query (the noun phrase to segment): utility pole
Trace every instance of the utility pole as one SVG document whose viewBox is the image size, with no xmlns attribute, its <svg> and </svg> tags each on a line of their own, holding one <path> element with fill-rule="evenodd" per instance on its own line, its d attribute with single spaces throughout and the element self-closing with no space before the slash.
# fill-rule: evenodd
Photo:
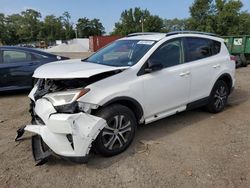
<svg viewBox="0 0 250 188">
<path fill-rule="evenodd" d="M 73 23 L 73 28 L 76 28 L 74 29 L 75 31 L 76 40 L 78 37 L 77 26 L 78 25 Z"/>
<path fill-rule="evenodd" d="M 140 20 L 142 32 L 144 32 L 144 24 L 145 18 L 144 20 L 143 15 Z"/>
<path fill-rule="evenodd" d="M 76 40 L 78 37 L 77 30 L 77 26 L 75 30 Z"/>
</svg>

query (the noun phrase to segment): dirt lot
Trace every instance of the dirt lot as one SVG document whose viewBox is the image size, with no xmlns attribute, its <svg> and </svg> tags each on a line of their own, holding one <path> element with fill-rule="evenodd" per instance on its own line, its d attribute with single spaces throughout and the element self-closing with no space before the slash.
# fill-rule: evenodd
<svg viewBox="0 0 250 188">
<path fill-rule="evenodd" d="M 36 167 L 32 157 L 30 135 L 26 133 L 24 141 L 18 142 L 14 142 L 15 132 L 19 126 L 29 123 L 30 118 L 28 112 L 28 107 L 29 101 L 26 93 L 16 94 L 7 94 L 0 96 L 0 157 L 1 161 L 0 166 L 0 183 L 1 187 L 192 187 L 250 187 L 250 102 L 250 67 L 237 70 L 237 86 L 235 91 L 230 98 L 229 105 L 223 113 L 213 115 L 200 110 L 186 112 L 173 116 L 152 124 L 140 127 L 137 132 L 136 138 L 132 146 L 124 153 L 118 156 L 110 158 L 105 158 L 92 153 L 88 165 L 78 165 L 59 159 L 54 158 L 44 165 L 39 167 Z"/>
</svg>

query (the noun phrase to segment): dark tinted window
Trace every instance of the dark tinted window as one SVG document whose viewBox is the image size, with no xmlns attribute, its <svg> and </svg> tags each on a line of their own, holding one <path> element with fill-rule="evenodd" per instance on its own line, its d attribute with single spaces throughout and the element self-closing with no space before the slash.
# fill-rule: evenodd
<svg viewBox="0 0 250 188">
<path fill-rule="evenodd" d="M 216 41 L 212 40 L 211 39 L 212 49 L 213 55 L 215 55 L 219 53 L 220 53 L 221 47 L 221 42 Z"/>
<path fill-rule="evenodd" d="M 187 53 L 187 57 L 186 61 L 188 62 L 197 60 L 211 56 L 220 53 L 221 47 L 221 42 L 220 42 L 213 40 L 201 38 L 195 38 L 189 37 L 191 38 L 186 38 L 187 43 L 186 48 L 187 48 L 186 53 Z"/>
<path fill-rule="evenodd" d="M 6 50 L 4 51 L 3 52 L 3 62 L 5 63 L 9 63 L 24 62 L 31 61 L 32 59 L 32 58 L 31 54 L 24 52 L 20 51 Z"/>
<path fill-rule="evenodd" d="M 186 38 L 186 46 L 187 62 L 193 61 L 205 58 L 211 56 L 212 56 L 211 41 L 212 40 L 200 38 L 195 38 L 189 37 L 191 38 Z"/>
<path fill-rule="evenodd" d="M 182 63 L 182 40 L 180 39 L 176 39 L 178 40 L 173 40 L 168 42 L 164 44 L 155 51 L 155 52 L 150 58 L 151 63 L 159 63 L 163 65 L 163 67 L 169 67 L 177 65 L 181 63 Z"/>
</svg>

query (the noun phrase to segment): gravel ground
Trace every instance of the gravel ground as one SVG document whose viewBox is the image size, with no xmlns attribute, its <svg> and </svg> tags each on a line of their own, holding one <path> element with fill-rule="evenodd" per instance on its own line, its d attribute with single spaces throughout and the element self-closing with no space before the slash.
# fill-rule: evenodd
<svg viewBox="0 0 250 188">
<path fill-rule="evenodd" d="M 27 93 L 15 93 L 1 94 L 0 99 L 0 157 L 1 161 L 0 166 L 0 187 L 110 187 L 196 187 L 250 187 L 250 117 L 249 113 L 250 101 L 250 67 L 237 70 L 237 84 L 236 89 L 230 98 L 229 105 L 223 113 L 213 115 L 201 110 L 196 110 L 182 113 L 162 120 L 152 124 L 139 127 L 135 140 L 130 148 L 125 152 L 115 157 L 105 158 L 92 153 L 88 164 L 84 165 L 79 165 L 68 162 L 61 159 L 54 158 L 44 165 L 37 167 L 32 157 L 31 148 L 30 134 L 25 134 L 24 140 L 20 142 L 13 142 L 17 128 L 22 125 L 28 124 L 30 120 L 28 109 L 29 99 L 26 97 Z"/>
</svg>

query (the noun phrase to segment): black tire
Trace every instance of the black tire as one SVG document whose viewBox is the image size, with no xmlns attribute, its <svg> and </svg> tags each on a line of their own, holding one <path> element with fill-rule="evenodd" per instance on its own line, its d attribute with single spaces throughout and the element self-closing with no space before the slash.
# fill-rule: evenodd
<svg viewBox="0 0 250 188">
<path fill-rule="evenodd" d="M 132 111 L 128 108 L 122 105 L 116 104 L 109 106 L 102 109 L 98 112 L 97 112 L 96 116 L 100 117 L 106 120 L 108 125 L 100 132 L 93 144 L 94 149 L 99 153 L 104 156 L 113 156 L 121 153 L 129 147 L 129 146 L 132 142 L 134 138 L 136 129 L 137 122 L 135 116 Z"/>
<path fill-rule="evenodd" d="M 218 80 L 215 84 L 210 95 L 209 102 L 207 106 L 206 107 L 207 110 L 212 113 L 218 113 L 223 111 L 227 103 L 228 98 L 229 94 L 229 89 L 227 85 L 224 81 L 220 80 Z"/>
<path fill-rule="evenodd" d="M 242 66 L 242 62 L 240 56 L 238 55 L 235 56 L 236 60 L 236 68 L 238 68 Z"/>
</svg>

